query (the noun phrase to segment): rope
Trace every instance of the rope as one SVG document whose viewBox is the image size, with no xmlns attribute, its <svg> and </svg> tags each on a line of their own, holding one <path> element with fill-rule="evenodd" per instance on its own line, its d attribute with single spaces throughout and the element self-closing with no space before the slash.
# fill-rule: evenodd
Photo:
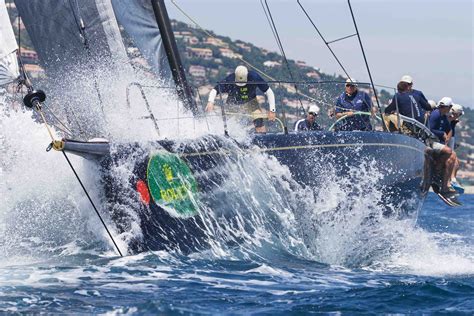
<svg viewBox="0 0 474 316">
<path fill-rule="evenodd" d="M 102 218 L 95 205 L 88 193 L 80 178 L 75 170 L 68 157 L 64 151 L 62 151 L 63 154 L 68 163 L 76 178 L 80 184 L 83 190 L 91 204 L 93 208 L 103 225 L 113 243 L 120 256 L 123 257 L 123 255 L 121 252 L 112 235 L 108 229 L 106 224 Z"/>
<path fill-rule="evenodd" d="M 93 208 L 100 220 L 120 256 L 123 257 L 123 255 L 115 241 L 112 235 L 103 219 L 93 201 L 89 194 L 68 157 L 64 151 L 64 141 L 60 140 L 55 140 L 51 129 L 48 125 L 42 110 L 41 106 L 38 102 L 35 106 L 35 110 L 39 113 L 50 137 L 52 141 L 50 145 L 47 150 L 48 152 L 52 148 L 58 151 L 61 151 L 71 169 L 82 188 Z"/>
</svg>

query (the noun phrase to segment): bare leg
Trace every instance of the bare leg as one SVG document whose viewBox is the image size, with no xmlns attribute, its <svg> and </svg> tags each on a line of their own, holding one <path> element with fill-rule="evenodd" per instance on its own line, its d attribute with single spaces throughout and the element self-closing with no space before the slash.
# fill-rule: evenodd
<svg viewBox="0 0 474 316">
<path fill-rule="evenodd" d="M 456 179 L 457 173 L 459 169 L 460 165 L 459 159 L 458 159 L 456 154 L 456 159 L 453 171 L 451 178 L 452 179 Z"/>
<path fill-rule="evenodd" d="M 442 185 L 442 191 L 447 193 L 448 189 L 450 180 L 454 169 L 454 165 L 456 160 L 456 156 L 455 154 L 449 147 L 445 146 L 442 151 L 443 156 L 447 158 L 444 164 L 443 176 Z"/>
</svg>

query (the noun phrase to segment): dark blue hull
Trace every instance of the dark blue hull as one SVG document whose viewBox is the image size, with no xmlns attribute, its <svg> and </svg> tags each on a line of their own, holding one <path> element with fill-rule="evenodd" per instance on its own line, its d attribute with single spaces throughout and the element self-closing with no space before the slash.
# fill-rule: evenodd
<svg viewBox="0 0 474 316">
<path fill-rule="evenodd" d="M 203 217 L 198 213 L 192 216 L 180 216 L 166 207 L 162 207 L 157 197 L 152 195 L 146 203 L 139 197 L 137 182 L 146 182 L 151 193 L 150 157 L 155 149 L 161 152 L 174 154 L 188 167 L 197 183 L 199 194 L 210 192 L 226 181 L 226 175 L 221 166 L 232 162 L 234 155 L 254 152 L 261 152 L 275 157 L 280 164 L 287 167 L 295 181 L 316 191 L 330 184 L 327 180 L 328 172 L 334 177 L 350 181 L 361 181 L 354 174 L 360 172 L 368 177 L 374 176 L 376 180 L 369 184 L 383 194 L 380 207 L 385 216 L 394 216 L 398 218 L 411 218 L 415 221 L 428 191 L 430 180 L 430 168 L 425 153 L 426 146 L 419 140 L 399 134 L 376 132 L 309 132 L 301 133 L 256 135 L 249 144 L 237 144 L 227 138 L 208 136 L 191 142 L 179 143 L 168 141 L 159 141 L 157 145 L 146 149 L 138 145 L 125 145 L 114 148 L 113 153 L 102 158 L 105 186 L 113 220 L 121 231 L 130 231 L 128 213 L 131 208 L 138 216 L 143 235 L 130 241 L 132 251 L 137 252 L 147 250 L 178 250 L 186 252 L 206 248 L 209 242 Z M 123 183 L 114 179 L 114 170 L 121 166 L 133 156 L 135 163 L 129 179 L 130 187 L 124 188 Z M 361 194 L 355 185 L 353 192 L 347 193 L 354 195 Z M 391 205 L 395 207 L 387 208 L 383 205 Z"/>
</svg>

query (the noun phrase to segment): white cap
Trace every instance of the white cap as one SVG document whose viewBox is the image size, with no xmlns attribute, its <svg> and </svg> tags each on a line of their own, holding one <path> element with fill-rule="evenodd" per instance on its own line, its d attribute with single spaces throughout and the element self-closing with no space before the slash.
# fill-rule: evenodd
<svg viewBox="0 0 474 316">
<path fill-rule="evenodd" d="M 308 113 L 316 113 L 316 115 L 319 115 L 320 111 L 320 108 L 316 105 L 310 105 L 308 109 Z"/>
<path fill-rule="evenodd" d="M 438 103 L 438 107 L 448 107 L 453 105 L 452 99 L 449 97 L 443 97 Z"/>
<path fill-rule="evenodd" d="M 450 113 L 459 115 L 460 116 L 464 114 L 463 107 L 461 105 L 457 104 L 453 104 L 451 110 L 450 108 Z"/>
<path fill-rule="evenodd" d="M 236 83 L 237 86 L 245 86 L 247 83 L 248 75 L 248 71 L 247 67 L 243 66 L 244 65 L 239 65 L 235 70 L 235 82 L 242 82 L 240 83 Z"/>
<path fill-rule="evenodd" d="M 409 75 L 406 75 L 402 76 L 402 77 L 399 82 L 405 82 L 409 84 L 412 84 L 413 82 L 413 78 Z"/>
<path fill-rule="evenodd" d="M 357 86 L 357 80 L 353 78 L 349 78 L 347 79 L 346 80 L 346 84 L 349 83 L 353 84 L 353 85 Z"/>
<path fill-rule="evenodd" d="M 436 102 L 433 100 L 428 100 L 429 105 L 430 105 L 433 110 L 437 108 L 438 107 Z"/>
</svg>

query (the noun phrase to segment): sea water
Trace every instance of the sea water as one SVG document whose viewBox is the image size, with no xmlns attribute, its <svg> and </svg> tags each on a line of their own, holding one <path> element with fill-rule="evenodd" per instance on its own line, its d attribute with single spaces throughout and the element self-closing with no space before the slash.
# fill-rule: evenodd
<svg viewBox="0 0 474 316">
<path fill-rule="evenodd" d="M 314 190 L 302 187 L 292 180 L 287 168 L 265 154 L 239 154 L 225 169 L 227 178 L 219 189 L 200 197 L 199 207 L 208 229 L 209 247 L 193 253 L 153 251 L 119 257 L 64 159 L 59 153 L 44 151 L 50 141 L 44 126 L 33 121 L 29 111 L 17 110 L 2 114 L 0 193 L 0 308 L 1 312 L 56 313 L 139 314 L 176 313 L 195 314 L 297 314 L 313 312 L 358 313 L 427 313 L 440 312 L 473 314 L 474 308 L 474 195 L 464 195 L 460 199 L 464 206 L 451 209 L 430 193 L 416 222 L 380 217 L 383 195 L 373 188 L 380 177 L 370 164 L 359 170 L 350 170 L 353 181 L 336 178 L 325 165 L 326 186 Z M 98 167 L 92 162 L 70 156 L 72 162 L 123 252 L 128 252 L 127 236 L 119 233 L 108 216 Z M 109 129 L 114 138 L 123 140 L 154 136 L 152 126 L 141 125 L 142 130 L 123 126 L 123 117 L 116 126 Z M 116 172 L 118 181 L 128 183 L 126 163 Z M 189 134 L 211 132 L 200 126 L 187 125 Z M 140 236 L 140 228 L 132 224 L 128 235 Z M 356 189 L 358 196 L 349 194 Z M 113 125 L 113 117 L 107 123 Z"/>
<path fill-rule="evenodd" d="M 133 314 L 180 313 L 201 314 L 295 314 L 312 312 L 381 313 L 427 313 L 440 312 L 473 314 L 474 308 L 474 240 L 473 195 L 465 195 L 461 199 L 465 206 L 453 209 L 447 207 L 434 195 L 430 194 L 421 213 L 416 227 L 406 227 L 392 242 L 393 252 L 369 264 L 350 267 L 309 260 L 278 250 L 270 255 L 242 259 L 230 254 L 219 256 L 205 252 L 184 255 L 162 252 L 150 252 L 121 258 L 99 246 L 95 249 L 80 250 L 77 245 L 61 246 L 61 251 L 48 256 L 40 253 L 43 246 L 31 244 L 29 257 L 21 257 L 11 253 L 0 261 L 0 311 L 27 312 Z"/>
</svg>

